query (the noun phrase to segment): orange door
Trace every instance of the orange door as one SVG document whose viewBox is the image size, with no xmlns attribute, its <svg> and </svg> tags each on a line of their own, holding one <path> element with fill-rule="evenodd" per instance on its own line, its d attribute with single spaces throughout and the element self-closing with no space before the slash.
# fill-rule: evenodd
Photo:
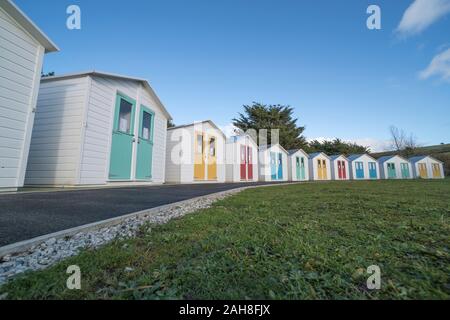
<svg viewBox="0 0 450 320">
<path fill-rule="evenodd" d="M 317 161 L 318 169 L 317 168 L 318 173 L 318 179 L 321 180 L 323 179 L 322 163 L 322 161 L 320 159 Z"/>
<path fill-rule="evenodd" d="M 204 134 L 202 133 L 196 133 L 195 136 L 195 145 L 194 149 L 195 154 L 194 159 L 194 179 L 197 180 L 205 180 L 205 151 Z"/>
<path fill-rule="evenodd" d="M 422 163 L 421 163 L 417 166 L 419 166 L 419 174 L 421 178 L 426 179 L 428 178 L 427 168 L 426 164 Z"/>
<path fill-rule="evenodd" d="M 432 165 L 433 171 L 432 169 L 433 173 L 433 177 L 436 178 L 441 178 L 441 174 L 440 165 L 438 164 L 434 164 Z"/>
<path fill-rule="evenodd" d="M 327 179 L 327 167 L 326 160 L 322 160 L 322 179 L 325 180 Z"/>
<path fill-rule="evenodd" d="M 207 149 L 208 155 L 208 180 L 217 180 L 217 153 L 216 155 L 217 147 L 217 141 L 216 137 L 211 136 L 210 138 L 209 136 L 208 147 L 208 151 Z"/>
</svg>

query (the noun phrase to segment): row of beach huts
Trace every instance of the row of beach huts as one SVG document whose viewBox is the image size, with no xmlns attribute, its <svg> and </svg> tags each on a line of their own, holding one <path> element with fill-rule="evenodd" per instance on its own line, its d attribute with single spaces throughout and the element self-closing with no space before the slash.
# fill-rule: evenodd
<svg viewBox="0 0 450 320">
<path fill-rule="evenodd" d="M 308 155 L 301 150 L 287 151 L 280 145 L 258 147 L 251 135 L 243 134 L 228 139 L 211 120 L 168 129 L 168 123 L 172 118 L 151 87 L 148 80 L 103 72 L 93 71 L 41 78 L 44 54 L 59 51 L 58 47 L 10 0 L 0 0 L 0 191 L 13 191 L 25 185 L 34 186 L 94 186 L 126 184 L 139 185 L 169 183 L 264 181 L 297 181 L 322 180 L 444 178 L 443 163 L 429 157 L 418 157 L 407 160 L 399 156 L 388 157 L 376 160 L 367 155 L 342 156 L 328 156 L 322 153 Z"/>
</svg>

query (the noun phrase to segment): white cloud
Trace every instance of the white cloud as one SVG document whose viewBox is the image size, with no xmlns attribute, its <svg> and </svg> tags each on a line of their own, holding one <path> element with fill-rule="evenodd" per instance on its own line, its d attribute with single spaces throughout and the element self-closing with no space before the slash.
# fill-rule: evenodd
<svg viewBox="0 0 450 320">
<path fill-rule="evenodd" d="M 444 80 L 450 81 L 450 48 L 445 51 L 435 56 L 432 60 L 428 67 L 424 70 L 420 72 L 419 77 L 422 79 L 427 79 L 433 76 L 437 76 Z"/>
<path fill-rule="evenodd" d="M 400 23 L 396 31 L 400 34 L 405 36 L 417 34 L 423 31 L 435 22 L 450 12 L 450 0 L 415 0 L 406 10 Z"/>
</svg>

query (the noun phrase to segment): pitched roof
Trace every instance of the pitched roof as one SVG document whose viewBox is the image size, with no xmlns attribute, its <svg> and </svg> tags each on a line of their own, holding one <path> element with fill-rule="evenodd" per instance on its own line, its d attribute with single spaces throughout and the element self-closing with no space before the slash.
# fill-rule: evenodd
<svg viewBox="0 0 450 320">
<path fill-rule="evenodd" d="M 408 161 L 410 161 L 405 158 L 399 155 L 391 155 L 389 156 L 384 156 L 379 158 L 378 161 L 378 162 L 383 163 L 395 157 L 398 157 L 408 162 Z"/>
<path fill-rule="evenodd" d="M 187 128 L 193 126 L 207 123 L 209 124 L 217 130 L 226 138 L 226 136 L 220 128 L 211 120 L 206 120 L 204 121 L 196 122 L 188 124 L 177 126 L 170 128 L 167 129 L 170 131 L 185 128 Z"/>
<path fill-rule="evenodd" d="M 303 153 L 306 157 L 310 157 L 309 156 L 303 149 L 292 149 L 287 151 L 289 156 L 291 156 L 299 152 Z"/>
<path fill-rule="evenodd" d="M 133 77 L 117 74 L 104 72 L 100 71 L 93 70 L 84 72 L 74 73 L 59 75 L 47 77 L 41 79 L 41 82 L 45 82 L 64 79 L 81 77 L 84 76 L 96 76 L 114 78 L 129 80 L 140 82 L 150 93 L 156 102 L 168 119 L 172 120 L 171 116 L 154 91 L 149 84 L 148 80 L 141 78 Z"/>
<path fill-rule="evenodd" d="M 429 158 L 437 162 L 442 163 L 443 163 L 443 162 L 431 156 L 427 155 L 423 155 L 421 156 L 417 156 L 409 158 L 409 161 L 413 163 L 414 163 L 418 162 L 427 158 Z"/>
<path fill-rule="evenodd" d="M 309 158 L 312 159 L 320 155 L 324 155 L 326 158 L 330 159 L 330 157 L 323 152 L 315 152 L 317 153 L 313 153 L 309 155 Z"/>
<path fill-rule="evenodd" d="M 278 144 L 270 145 L 272 144 L 268 145 L 263 145 L 259 146 L 259 150 L 265 149 L 269 149 L 276 146 L 279 146 L 282 151 L 283 151 L 287 154 L 289 154 L 287 150 L 282 146 L 280 145 L 282 144 L 276 143 Z"/>
<path fill-rule="evenodd" d="M 56 45 L 27 15 L 10 0 L 0 0 L 0 7 L 9 15 L 23 28 L 44 47 L 46 53 L 52 52 L 59 51 L 59 49 Z"/>
<path fill-rule="evenodd" d="M 372 159 L 374 160 L 372 161 L 377 161 L 377 160 L 368 154 L 353 154 L 349 156 L 348 155 L 348 160 L 352 162 L 353 161 L 354 161 L 363 156 L 366 156 Z"/>
<path fill-rule="evenodd" d="M 334 155 L 330 156 L 330 159 L 333 161 L 339 158 L 340 157 L 342 157 L 347 160 L 349 159 L 342 154 L 337 154 L 339 155 Z"/>
</svg>

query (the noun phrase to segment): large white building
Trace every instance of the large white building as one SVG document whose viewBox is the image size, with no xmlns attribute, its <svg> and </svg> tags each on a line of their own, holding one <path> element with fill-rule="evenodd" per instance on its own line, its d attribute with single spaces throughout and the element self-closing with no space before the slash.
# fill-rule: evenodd
<svg viewBox="0 0 450 320">
<path fill-rule="evenodd" d="M 379 166 L 381 179 L 413 179 L 413 175 L 411 163 L 406 159 L 398 155 L 391 156 L 385 156 L 378 159 Z"/>
<path fill-rule="evenodd" d="M 243 134 L 241 135 L 233 136 L 227 139 L 226 148 L 226 182 L 253 182 L 258 181 L 258 146 L 254 139 L 248 134 Z"/>
<path fill-rule="evenodd" d="M 409 159 L 412 166 L 414 178 L 429 179 L 444 179 L 445 177 L 443 162 L 440 161 L 430 156 L 417 156 Z"/>
<path fill-rule="evenodd" d="M 146 80 L 137 78 L 95 71 L 50 77 L 42 79 L 26 177 L 26 185 L 74 186 L 120 184 L 141 184 L 163 183 L 165 174 L 166 137 L 168 120 L 172 118 Z"/>
<path fill-rule="evenodd" d="M 176 127 L 168 129 L 167 140 L 166 165 L 166 182 L 187 184 L 192 183 L 224 183 L 226 178 L 225 155 L 225 150 L 226 138 L 224 133 L 210 120 Z"/>
<path fill-rule="evenodd" d="M 59 50 L 55 44 L 10 0 L 0 0 L 0 129 L 0 191 L 14 191 L 23 186 L 28 157 L 31 135 L 35 116 L 39 85 L 43 63 L 45 53 L 54 52 Z"/>
<path fill-rule="evenodd" d="M 380 173 L 379 166 L 377 160 L 367 154 L 357 154 L 351 155 L 348 158 L 350 162 L 349 167 L 350 165 L 350 176 L 352 180 L 375 180 L 380 179 Z"/>
<path fill-rule="evenodd" d="M 288 181 L 288 152 L 279 144 L 273 144 L 275 145 L 261 146 L 259 148 L 259 181 L 272 182 Z"/>
</svg>

